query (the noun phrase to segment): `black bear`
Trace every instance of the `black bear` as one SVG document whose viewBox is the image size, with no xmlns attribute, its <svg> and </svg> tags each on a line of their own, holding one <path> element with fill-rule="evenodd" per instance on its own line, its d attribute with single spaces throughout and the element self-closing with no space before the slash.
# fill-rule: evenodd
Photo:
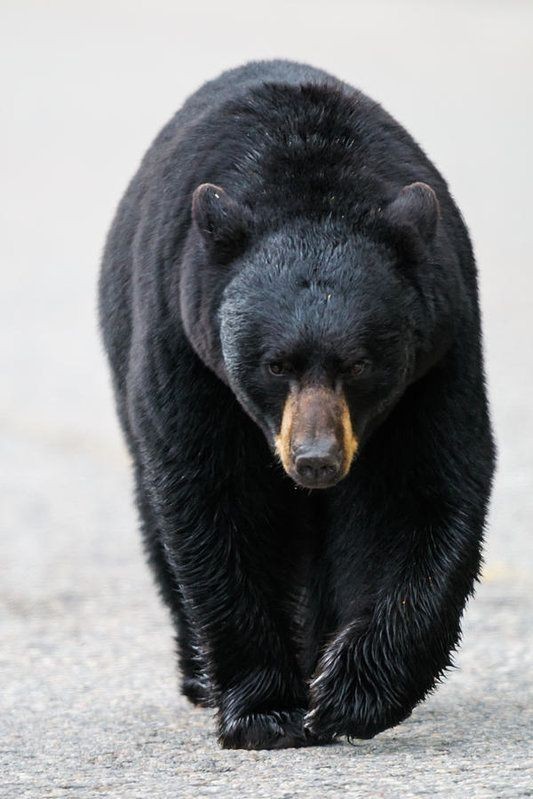
<svg viewBox="0 0 533 799">
<path fill-rule="evenodd" d="M 374 100 L 322 71 L 286 61 L 256 62 L 228 72 L 195 92 L 156 138 L 120 204 L 106 244 L 99 287 L 100 319 L 122 426 L 132 456 L 138 504 L 147 554 L 176 628 L 183 693 L 195 704 L 216 707 L 219 741 L 226 748 L 280 748 L 326 742 L 338 736 L 368 738 L 404 720 L 444 674 L 459 639 L 461 614 L 480 569 L 480 551 L 494 465 L 494 450 L 484 382 L 476 269 L 467 229 L 442 177 L 410 136 Z"/>
</svg>

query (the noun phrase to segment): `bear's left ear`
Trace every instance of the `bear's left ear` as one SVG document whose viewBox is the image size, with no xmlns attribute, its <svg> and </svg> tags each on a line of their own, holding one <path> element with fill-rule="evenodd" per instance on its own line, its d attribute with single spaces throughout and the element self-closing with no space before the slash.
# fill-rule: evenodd
<svg viewBox="0 0 533 799">
<path fill-rule="evenodd" d="M 432 240 L 436 230 L 440 209 L 437 197 L 434 191 L 428 184 L 421 182 L 414 182 L 402 188 L 396 197 L 383 210 L 382 218 L 392 227 L 400 231 L 415 230 L 424 242 L 428 243 Z"/>
<path fill-rule="evenodd" d="M 245 246 L 249 230 L 249 214 L 248 209 L 240 205 L 230 197 L 222 188 L 210 183 L 205 183 L 198 186 L 195 190 L 192 197 L 192 218 L 209 249 L 214 252 L 221 262 L 226 262 L 239 253 Z"/>
</svg>

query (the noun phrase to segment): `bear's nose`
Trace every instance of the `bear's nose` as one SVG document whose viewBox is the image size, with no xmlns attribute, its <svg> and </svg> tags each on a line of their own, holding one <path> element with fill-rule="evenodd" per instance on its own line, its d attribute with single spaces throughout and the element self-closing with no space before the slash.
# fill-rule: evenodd
<svg viewBox="0 0 533 799">
<path fill-rule="evenodd" d="M 294 464 L 296 473 L 303 486 L 313 488 L 326 487 L 334 484 L 340 476 L 341 454 L 336 443 L 318 441 L 309 447 L 301 448 L 295 454 Z"/>
</svg>

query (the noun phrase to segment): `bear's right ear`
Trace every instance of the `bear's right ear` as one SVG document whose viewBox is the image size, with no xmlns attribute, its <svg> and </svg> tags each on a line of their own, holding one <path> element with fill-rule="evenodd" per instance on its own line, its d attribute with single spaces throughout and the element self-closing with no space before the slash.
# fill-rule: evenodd
<svg viewBox="0 0 533 799">
<path fill-rule="evenodd" d="M 203 238 L 206 245 L 221 263 L 225 263 L 240 253 L 245 247 L 249 231 L 249 213 L 247 209 L 236 202 L 220 187 L 209 183 L 205 183 L 198 186 L 195 190 L 192 197 L 192 218 Z"/>
</svg>

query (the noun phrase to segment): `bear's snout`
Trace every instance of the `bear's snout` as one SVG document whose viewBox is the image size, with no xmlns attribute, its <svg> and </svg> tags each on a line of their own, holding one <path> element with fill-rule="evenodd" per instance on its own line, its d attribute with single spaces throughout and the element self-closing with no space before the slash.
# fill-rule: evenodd
<svg viewBox="0 0 533 799">
<path fill-rule="evenodd" d="M 358 445 L 353 429 L 349 410 L 344 396 L 327 387 L 319 386 L 308 386 L 304 388 L 292 388 L 284 405 L 280 431 L 276 438 L 276 449 L 287 474 L 300 485 L 307 488 L 325 488 L 333 486 L 348 473 Z"/>
</svg>

